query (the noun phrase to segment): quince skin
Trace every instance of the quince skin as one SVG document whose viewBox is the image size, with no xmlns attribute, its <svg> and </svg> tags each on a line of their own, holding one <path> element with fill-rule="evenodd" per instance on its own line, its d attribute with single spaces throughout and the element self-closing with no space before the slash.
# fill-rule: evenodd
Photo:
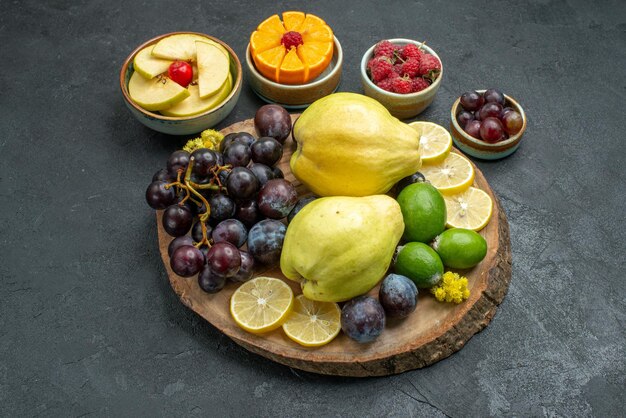
<svg viewBox="0 0 626 418">
<path fill-rule="evenodd" d="M 334 302 L 345 301 L 369 291 L 380 281 L 390 265 L 396 247 L 402 235 L 404 228 L 403 217 L 398 203 L 391 197 L 384 195 L 361 197 L 326 197 L 317 199 L 308 204 L 296 215 L 288 226 L 283 245 L 280 263 L 281 270 L 288 279 L 301 282 L 302 290 L 305 297 L 312 300 Z"/>
<path fill-rule="evenodd" d="M 294 137 L 298 147 L 290 159 L 290 168 L 295 177 L 314 193 L 321 196 L 366 196 L 386 193 L 399 180 L 416 172 L 422 166 L 419 148 L 421 132 L 392 116 L 384 106 L 372 98 L 354 93 L 343 92 L 329 95 L 316 101 L 304 111 L 294 124 Z"/>
</svg>

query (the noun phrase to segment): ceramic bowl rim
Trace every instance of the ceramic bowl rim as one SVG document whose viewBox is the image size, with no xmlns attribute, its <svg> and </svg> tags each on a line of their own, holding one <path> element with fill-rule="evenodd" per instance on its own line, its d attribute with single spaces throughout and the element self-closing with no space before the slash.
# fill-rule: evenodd
<svg viewBox="0 0 626 418">
<path fill-rule="evenodd" d="M 143 43 L 132 51 L 129 56 L 125 59 L 120 71 L 120 88 L 127 103 L 145 116 L 155 119 L 165 121 L 193 121 L 204 117 L 218 111 L 226 105 L 234 96 L 242 83 L 242 67 L 239 58 L 228 44 L 217 38 L 203 33 L 190 31 L 179 31 L 163 34 L 155 37 Z M 137 53 L 146 47 L 157 42 L 166 37 L 179 34 L 192 34 L 202 36 L 210 39 L 222 45 L 229 53 L 236 64 L 237 73 L 235 82 L 229 94 L 218 106 L 201 113 L 189 116 L 177 117 L 165 116 L 161 114 L 149 111 L 136 104 L 130 97 L 128 90 L 128 86 L 125 80 L 127 71 L 129 66 L 134 59 Z"/>
<path fill-rule="evenodd" d="M 337 51 L 337 62 L 331 71 L 322 78 L 318 77 L 315 81 L 308 83 L 295 85 L 278 83 L 271 80 L 262 75 L 256 68 L 252 59 L 250 52 L 250 43 L 247 44 L 246 51 L 246 62 L 250 71 L 254 77 L 261 80 L 268 85 L 274 88 L 288 90 L 296 90 L 314 88 L 323 84 L 333 77 L 337 72 L 341 70 L 343 63 L 343 52 L 342 47 L 337 37 L 333 34 L 333 40 L 334 46 Z"/>
<path fill-rule="evenodd" d="M 494 143 L 490 143 L 473 137 L 466 133 L 462 127 L 458 123 L 455 116 L 459 113 L 460 99 L 460 95 L 454 102 L 451 109 L 451 122 L 459 135 L 469 142 L 484 148 L 500 148 L 505 147 L 508 145 L 514 144 L 520 140 L 526 129 L 527 123 L 526 115 L 523 109 L 515 99 L 508 95 L 504 94 L 506 102 L 507 103 L 518 111 L 522 117 L 523 122 L 522 127 L 518 133 L 510 137 L 506 140 Z M 476 92 L 483 94 L 487 89 L 477 89 Z"/>
<path fill-rule="evenodd" d="M 434 50 L 423 42 L 421 42 L 406 38 L 395 38 L 391 39 L 388 39 L 389 42 L 404 45 L 410 43 L 419 46 L 424 49 L 430 54 L 435 56 L 441 64 L 441 72 L 435 81 L 427 88 L 418 92 L 403 94 L 386 91 L 374 84 L 367 75 L 366 67 L 369 60 L 373 55 L 374 49 L 377 43 L 371 46 L 362 57 L 360 65 L 360 71 L 362 80 L 371 88 L 382 94 L 392 97 L 401 98 L 417 98 L 430 92 L 431 89 L 437 89 L 439 86 L 443 77 L 444 67 L 442 60 Z"/>
</svg>

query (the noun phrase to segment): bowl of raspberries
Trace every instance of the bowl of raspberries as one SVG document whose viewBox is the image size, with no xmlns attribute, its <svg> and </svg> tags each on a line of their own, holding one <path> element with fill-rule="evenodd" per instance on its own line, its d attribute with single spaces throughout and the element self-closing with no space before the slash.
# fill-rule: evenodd
<svg viewBox="0 0 626 418">
<path fill-rule="evenodd" d="M 361 61 L 361 79 L 364 93 L 382 103 L 390 112 L 394 116 L 401 119 L 411 118 L 419 114 L 429 106 L 434 99 L 443 75 L 443 67 L 440 59 L 433 49 L 421 42 L 408 39 L 397 38 L 380 41 L 367 50 Z"/>
</svg>

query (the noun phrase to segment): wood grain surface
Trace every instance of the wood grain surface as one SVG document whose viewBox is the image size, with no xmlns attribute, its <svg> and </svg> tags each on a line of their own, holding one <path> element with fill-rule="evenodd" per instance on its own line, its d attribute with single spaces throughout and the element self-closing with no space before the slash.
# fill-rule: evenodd
<svg viewBox="0 0 626 418">
<path fill-rule="evenodd" d="M 468 300 L 458 305 L 438 302 L 425 290 L 420 289 L 416 311 L 404 320 L 388 319 L 386 328 L 377 340 L 368 344 L 356 343 L 341 333 L 337 338 L 327 345 L 317 348 L 305 348 L 292 341 L 279 329 L 261 336 L 251 334 L 238 327 L 229 314 L 229 299 L 239 284 L 230 283 L 218 294 L 207 294 L 199 288 L 196 278 L 182 278 L 173 273 L 170 266 L 167 248 L 172 238 L 165 232 L 161 224 L 162 211 L 157 212 L 158 236 L 161 254 L 172 288 L 183 303 L 237 343 L 250 351 L 290 367 L 323 374 L 347 376 L 378 376 L 395 374 L 429 365 L 449 356 L 463 347 L 472 336 L 483 329 L 491 320 L 507 292 L 511 276 L 511 252 L 508 222 L 499 202 L 482 173 L 474 166 L 476 173 L 474 186 L 486 191 L 494 201 L 493 214 L 489 224 L 480 232 L 488 242 L 488 254 L 478 266 L 462 273 L 468 278 L 471 294 Z M 295 147 L 290 136 L 285 143 L 284 155 L 279 165 L 287 178 L 295 185 L 301 196 L 310 192 L 293 177 L 289 169 L 289 159 Z M 291 286 L 296 295 L 301 293 L 299 284 L 284 278 L 279 267 L 262 269 L 256 274 L 282 278 Z M 255 134 L 253 120 L 249 119 L 232 125 L 221 131 L 225 133 L 245 131 Z M 377 296 L 378 286 L 369 293 Z"/>
</svg>

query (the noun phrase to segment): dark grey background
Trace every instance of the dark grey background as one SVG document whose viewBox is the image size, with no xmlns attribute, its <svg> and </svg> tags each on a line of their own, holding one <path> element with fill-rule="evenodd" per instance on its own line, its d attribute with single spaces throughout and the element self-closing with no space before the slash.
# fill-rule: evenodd
<svg viewBox="0 0 626 418">
<path fill-rule="evenodd" d="M 625 283 L 623 267 L 625 234 L 624 108 L 626 93 L 626 9 L 624 1 L 485 1 L 356 2 L 196 1 L 4 1 L 0 10 L 0 153 L 0 194 L 2 205 L 0 220 L 0 415 L 9 416 L 439 416 L 623 416 L 625 412 Z M 144 191 L 152 175 L 185 139 L 154 133 L 134 120 L 122 102 L 117 80 L 121 63 L 138 44 L 161 33 L 186 29 L 211 34 L 229 43 L 242 60 L 249 35 L 262 19 L 292 8 L 318 14 L 330 24 L 344 48 L 345 58 L 341 91 L 361 92 L 358 69 L 361 56 L 372 43 L 384 38 L 405 37 L 424 40 L 440 54 L 447 72 L 434 104 L 418 118 L 448 125 L 452 100 L 468 89 L 498 87 L 522 103 L 530 119 L 523 144 L 514 156 L 498 162 L 478 162 L 509 216 L 513 256 L 513 275 L 509 293 L 491 324 L 456 354 L 428 368 L 385 378 L 357 379 L 328 377 L 292 370 L 245 351 L 184 307 L 171 290 L 158 253 L 153 211 L 144 203 Z M 219 128 L 250 117 L 262 103 L 245 83 L 238 106 Z"/>
</svg>

